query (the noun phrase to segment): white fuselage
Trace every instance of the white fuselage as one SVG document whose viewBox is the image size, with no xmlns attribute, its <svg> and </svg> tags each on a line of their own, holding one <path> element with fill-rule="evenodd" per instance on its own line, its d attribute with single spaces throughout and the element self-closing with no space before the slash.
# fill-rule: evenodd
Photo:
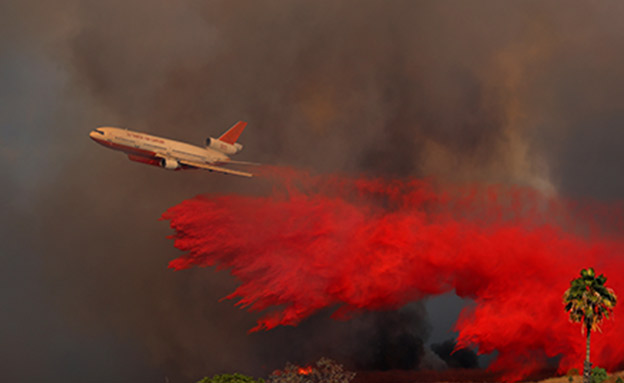
<svg viewBox="0 0 624 383">
<path fill-rule="evenodd" d="M 188 161 L 197 163 L 210 164 L 226 163 L 230 159 L 227 155 L 211 148 L 205 148 L 178 141 L 120 128 L 112 127 L 100 127 L 90 132 L 89 136 L 98 143 L 107 147 L 127 153 L 131 160 L 156 165 L 162 163 L 176 164 L 176 168 L 185 168 L 182 166 L 178 166 L 178 161 Z"/>
</svg>

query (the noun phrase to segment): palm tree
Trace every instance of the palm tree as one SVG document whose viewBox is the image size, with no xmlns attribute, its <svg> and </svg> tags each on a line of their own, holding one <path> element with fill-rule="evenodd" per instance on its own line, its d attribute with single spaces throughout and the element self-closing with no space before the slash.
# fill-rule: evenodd
<svg viewBox="0 0 624 383">
<path fill-rule="evenodd" d="M 590 383 L 591 364 L 590 363 L 590 341 L 591 331 L 600 330 L 599 326 L 604 318 L 608 319 L 617 301 L 617 297 L 612 289 L 605 287 L 605 283 L 607 278 L 603 275 L 596 277 L 593 268 L 581 270 L 581 277 L 571 281 L 570 288 L 566 290 L 563 296 L 563 302 L 565 306 L 565 310 L 569 313 L 571 322 L 582 323 L 581 332 L 586 332 L 586 357 L 584 365 L 584 383 Z"/>
</svg>

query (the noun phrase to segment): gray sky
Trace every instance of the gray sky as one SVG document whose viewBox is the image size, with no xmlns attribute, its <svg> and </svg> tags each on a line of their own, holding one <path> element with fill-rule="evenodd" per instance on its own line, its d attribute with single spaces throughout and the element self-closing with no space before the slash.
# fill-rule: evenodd
<svg viewBox="0 0 624 383">
<path fill-rule="evenodd" d="M 392 177 L 435 176 L 450 182 L 474 181 L 519 184 L 574 198 L 620 201 L 623 195 L 624 85 L 624 5 L 618 1 L 587 2 L 579 1 L 305 1 L 301 0 L 237 1 L 11 1 L 0 3 L 0 161 L 2 221 L 0 256 L 0 378 L 9 381 L 159 381 L 168 376 L 181 381 L 219 372 L 236 371 L 259 375 L 281 366 L 294 351 L 293 340 L 332 338 L 327 334 L 369 334 L 376 329 L 363 318 L 348 330 L 321 315 L 299 329 L 278 329 L 270 333 L 246 335 L 257 317 L 218 300 L 237 285 L 225 272 L 202 269 L 173 273 L 165 265 L 179 254 L 167 237 L 171 232 L 158 216 L 169 207 L 199 193 L 252 193 L 265 187 L 262 182 L 196 172 L 170 172 L 129 162 L 122 154 L 104 150 L 87 138 L 96 125 L 117 125 L 196 143 L 218 134 L 240 119 L 250 122 L 240 141 L 246 146 L 239 159 L 294 166 L 319 172 Z M 461 303 L 449 297 L 429 305 L 432 321 L 420 304 L 405 310 L 419 322 L 412 334 L 421 340 L 444 339 Z M 295 356 L 303 359 L 325 351 L 346 356 L 362 344 L 333 349 L 319 339 Z"/>
</svg>

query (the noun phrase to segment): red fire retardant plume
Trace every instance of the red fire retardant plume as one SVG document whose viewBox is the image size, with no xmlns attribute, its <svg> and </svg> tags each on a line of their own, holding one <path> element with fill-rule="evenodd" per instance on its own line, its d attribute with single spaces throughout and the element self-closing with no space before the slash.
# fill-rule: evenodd
<svg viewBox="0 0 624 383">
<path fill-rule="evenodd" d="M 607 285 L 624 295 L 624 245 L 621 214 L 605 206 L 572 203 L 545 197 L 532 190 L 499 186 L 443 187 L 427 180 L 356 179 L 334 176 L 312 176 L 291 171 L 273 169 L 271 173 L 274 191 L 264 196 L 223 195 L 201 195 L 170 208 L 163 216 L 175 231 L 175 246 L 186 253 L 169 264 L 172 269 L 179 270 L 195 266 L 215 266 L 229 270 L 242 284 L 228 297 L 251 311 L 263 310 L 265 314 L 253 330 L 270 329 L 280 325 L 292 325 L 328 306 L 339 307 L 334 316 L 342 319 L 360 310 L 392 309 L 429 296 L 454 291 L 458 296 L 474 300 L 475 304 L 462 312 L 456 325 L 459 346 L 477 346 L 480 353 L 498 352 L 498 358 L 489 368 L 504 373 L 503 379 L 515 380 L 544 367 L 547 358 L 561 356 L 559 372 L 582 365 L 585 341 L 580 324 L 571 324 L 562 304 L 563 293 L 582 268 L 593 267 L 608 277 Z M 603 323 L 603 334 L 592 337 L 592 362 L 612 370 L 618 367 L 624 358 L 624 323 L 620 323 L 621 302 L 615 309 L 615 320 Z"/>
</svg>

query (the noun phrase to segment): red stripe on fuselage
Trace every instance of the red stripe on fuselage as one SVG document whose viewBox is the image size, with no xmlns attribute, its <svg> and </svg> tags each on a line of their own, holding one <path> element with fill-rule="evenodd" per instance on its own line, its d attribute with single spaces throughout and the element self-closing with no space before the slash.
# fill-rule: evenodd
<svg viewBox="0 0 624 383">
<path fill-rule="evenodd" d="M 161 159 L 152 157 L 148 157 L 140 155 L 130 154 L 128 154 L 128 156 L 129 160 L 149 165 L 157 166 L 161 166 Z"/>
</svg>

